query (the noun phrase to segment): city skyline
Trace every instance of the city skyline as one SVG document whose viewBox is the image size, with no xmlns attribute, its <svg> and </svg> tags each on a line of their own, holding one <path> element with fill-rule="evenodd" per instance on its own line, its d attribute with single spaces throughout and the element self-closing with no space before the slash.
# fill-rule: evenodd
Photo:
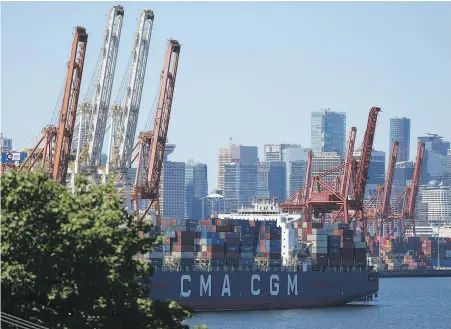
<svg viewBox="0 0 451 329">
<path fill-rule="evenodd" d="M 389 119 L 393 117 L 409 117 L 412 121 L 410 150 L 412 158 L 416 148 L 416 137 L 431 131 L 446 137 L 451 114 L 445 110 L 449 101 L 445 87 L 450 84 L 451 66 L 447 58 L 451 57 L 451 45 L 445 31 L 450 30 L 449 3 L 418 3 L 406 4 L 384 3 L 301 3 L 279 4 L 264 3 L 194 4 L 155 3 L 155 29 L 152 38 L 144 92 L 138 123 L 138 131 L 142 130 L 148 116 L 157 87 L 166 41 L 170 37 L 178 38 L 183 45 L 168 139 L 179 147 L 173 160 L 183 161 L 192 158 L 208 165 L 211 173 L 217 172 L 217 147 L 228 144 L 230 136 L 237 144 L 252 145 L 288 142 L 310 146 L 310 112 L 326 107 L 348 113 L 347 127 L 357 126 L 357 141 L 361 141 L 366 124 L 368 110 L 373 106 L 380 106 L 382 110 L 376 130 L 375 149 L 387 152 Z M 2 39 L 2 60 L 11 64 L 3 65 L 2 77 L 8 84 L 2 84 L 3 133 L 15 141 L 15 146 L 34 139 L 47 123 L 53 111 L 64 76 L 74 25 L 85 25 L 89 34 L 88 51 L 82 85 L 82 96 L 86 89 L 96 63 L 106 22 L 105 18 L 111 3 L 5 3 L 2 7 L 2 27 L 9 31 Z M 139 12 L 144 8 L 142 3 L 127 3 L 113 94 L 114 99 L 127 63 Z M 29 30 L 13 18 L 19 16 L 31 21 L 36 15 L 46 15 L 52 11 L 52 17 L 35 25 L 43 34 L 52 34 L 52 39 L 44 42 L 17 43 L 28 38 Z M 376 14 L 386 17 L 384 26 L 373 26 L 367 23 Z M 266 33 L 261 33 L 264 22 L 277 19 L 277 27 Z M 288 61 L 299 63 L 289 73 L 282 65 Z M 229 14 L 237 18 L 230 27 L 224 19 Z M 208 41 L 213 37 L 222 41 L 211 48 Z M 24 55 L 35 53 L 35 61 L 31 64 Z M 215 175 L 210 175 L 209 186 L 217 186 Z M 28 97 L 17 97 L 23 89 L 29 92 Z M 174 23 L 170 18 L 178 14 L 182 19 Z M 287 55 L 285 44 L 295 44 Z M 213 76 L 209 68 L 213 66 L 219 69 Z M 271 81 L 284 81 L 284 85 L 276 85 Z M 426 57 L 432 62 L 421 65 Z M 260 49 L 258 57 L 251 49 Z M 17 125 L 21 117 L 29 118 Z M 425 22 L 424 26 L 418 26 L 417 21 Z M 240 96 L 242 90 L 246 90 L 245 96 Z M 250 16 L 253 23 L 248 29 Z M 258 18 L 252 16 L 258 10 Z M 67 12 L 73 13 L 68 20 Z M 206 24 L 212 28 L 203 29 Z"/>
</svg>

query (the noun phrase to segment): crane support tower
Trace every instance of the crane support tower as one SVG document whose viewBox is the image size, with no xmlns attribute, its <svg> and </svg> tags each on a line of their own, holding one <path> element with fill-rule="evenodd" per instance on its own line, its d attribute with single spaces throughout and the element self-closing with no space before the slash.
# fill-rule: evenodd
<svg viewBox="0 0 451 329">
<path fill-rule="evenodd" d="M 154 14 L 152 10 L 144 10 L 141 14 L 132 52 L 132 60 L 130 74 L 126 90 L 125 105 L 113 105 L 111 116 L 111 126 L 110 131 L 106 175 L 110 174 L 112 170 L 118 171 L 124 174 L 131 165 L 131 158 L 135 137 L 145 75 L 154 18 Z"/>
<path fill-rule="evenodd" d="M 159 224 L 159 204 L 158 200 L 161 174 L 163 163 L 163 159 L 167 137 L 177 72 L 180 52 L 181 47 L 178 41 L 170 39 L 165 57 L 164 68 L 161 77 L 161 84 L 153 128 L 152 132 L 145 132 L 140 134 L 141 138 L 141 147 L 138 156 L 138 168 L 135 181 L 135 185 L 132 190 L 131 197 L 136 209 L 137 199 L 149 199 L 148 206 L 142 215 L 144 217 L 152 206 L 154 206 L 156 215 L 157 225 Z M 146 174 L 147 178 L 145 184 L 142 184 L 140 171 L 146 150 L 146 146 L 149 148 Z"/>
<path fill-rule="evenodd" d="M 94 99 L 86 102 L 81 105 L 81 110 L 78 116 L 81 118 L 79 126 L 77 151 L 75 172 L 82 171 L 94 173 L 101 162 L 101 153 L 106 130 L 114 77 L 124 14 L 124 8 L 118 5 L 111 8 L 104 36 L 104 42 L 100 56 L 100 69 L 94 85 L 95 91 Z M 83 132 L 82 129 L 83 126 L 87 127 L 86 138 L 81 138 Z"/>
<path fill-rule="evenodd" d="M 309 197 L 310 190 L 311 180 L 312 163 L 313 155 L 312 151 L 309 151 L 307 155 L 306 169 L 305 172 L 304 186 L 302 187 L 286 200 L 287 201 L 282 202 L 279 206 L 284 212 L 289 212 L 296 213 L 303 210 L 304 216 L 304 220 L 307 221 L 309 220 L 309 210 L 306 205 L 306 201 Z"/>
<path fill-rule="evenodd" d="M 45 159 L 48 161 L 47 166 L 51 173 L 51 177 L 59 184 L 66 184 L 66 178 L 69 161 L 70 152 L 75 123 L 82 76 L 87 45 L 88 36 L 84 27 L 78 26 L 75 33 L 72 46 L 71 55 L 68 65 L 67 78 L 65 85 L 62 103 L 57 127 L 51 126 L 44 128 L 42 136 L 22 165 L 19 169 L 20 171 L 26 168 L 30 171 L 38 159 L 42 154 L 42 168 L 46 167 Z M 35 152 L 45 138 L 45 145 L 36 157 Z M 32 157 L 35 157 L 30 166 L 26 166 Z M 53 144 L 54 146 L 54 153 L 52 154 Z"/>
</svg>

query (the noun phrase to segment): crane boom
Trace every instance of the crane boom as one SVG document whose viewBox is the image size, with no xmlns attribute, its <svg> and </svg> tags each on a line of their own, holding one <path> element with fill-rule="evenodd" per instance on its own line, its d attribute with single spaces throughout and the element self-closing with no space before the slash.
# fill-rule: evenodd
<svg viewBox="0 0 451 329">
<path fill-rule="evenodd" d="M 144 217 L 152 205 L 155 205 L 156 214 L 158 223 L 159 217 L 159 204 L 157 199 L 160 185 L 160 180 L 163 163 L 164 152 L 166 144 L 168 129 L 170 118 L 178 65 L 180 50 L 181 47 L 178 41 L 170 39 L 165 58 L 164 68 L 161 77 L 161 84 L 153 128 L 152 132 L 144 132 L 140 133 L 140 152 L 138 156 L 138 169 L 136 174 L 135 185 L 132 191 L 131 197 L 136 205 L 137 199 L 149 199 L 149 204 L 143 215 Z M 140 170 L 142 167 L 142 161 L 148 165 L 147 170 L 147 180 L 145 186 L 140 186 Z M 143 158 L 149 149 L 147 159 Z"/>
<path fill-rule="evenodd" d="M 398 155 L 399 147 L 399 141 L 394 141 L 392 148 L 391 156 L 389 162 L 388 170 L 386 175 L 386 179 L 384 185 L 384 191 L 382 199 L 381 212 L 381 216 L 385 219 L 388 213 L 390 206 L 390 201 L 393 184 L 394 175 L 395 171 L 395 167 Z"/>
<path fill-rule="evenodd" d="M 148 177 L 147 179 L 150 193 L 154 198 L 157 196 L 159 188 L 164 153 L 171 111 L 178 64 L 180 51 L 180 45 L 178 41 L 170 39 L 166 55 L 164 69 L 162 73 L 162 84 L 158 101 L 157 109 L 150 148 L 149 160 Z"/>
<path fill-rule="evenodd" d="M 124 14 L 124 10 L 122 6 L 114 6 L 111 10 L 105 34 L 105 38 L 101 56 L 101 62 L 99 76 L 97 81 L 95 99 L 87 121 L 87 126 L 92 129 L 88 135 L 87 140 L 89 144 L 87 160 L 88 167 L 99 166 L 107 122 L 116 64 L 123 19 Z"/>
<path fill-rule="evenodd" d="M 364 137 L 363 146 L 361 152 L 360 161 L 357 167 L 356 180 L 353 186 L 354 197 L 355 203 L 355 210 L 359 211 L 363 211 L 363 202 L 364 198 L 367 179 L 373 145 L 378 113 L 382 110 L 377 107 L 372 107 L 370 111 L 368 119 L 367 126 Z"/>
<path fill-rule="evenodd" d="M 119 118 L 119 122 L 113 122 L 110 134 L 110 149 L 108 153 L 108 164 L 114 163 L 117 168 L 125 169 L 130 166 L 135 137 L 145 75 L 150 42 L 154 18 L 154 14 L 152 10 L 144 10 L 141 14 L 132 52 L 132 62 L 129 82 L 126 91 L 126 98 L 124 107 L 119 110 L 121 114 Z M 117 155 L 112 153 L 118 149 Z M 119 124 L 115 128 L 114 123 Z"/>
<path fill-rule="evenodd" d="M 418 189 L 420 181 L 420 177 L 425 150 L 425 143 L 419 141 L 417 152 L 416 159 L 413 176 L 412 181 L 410 188 L 409 202 L 408 206 L 407 217 L 409 218 L 413 218 L 415 210 L 417 194 L 418 194 Z"/>
<path fill-rule="evenodd" d="M 52 178 L 58 183 L 65 185 L 72 140 L 75 124 L 78 101 L 83 70 L 88 36 L 85 28 L 78 26 L 73 40 L 71 56 L 68 66 L 68 71 L 63 98 L 56 138 L 56 142 Z M 78 62 L 77 60 L 78 53 Z"/>
</svg>

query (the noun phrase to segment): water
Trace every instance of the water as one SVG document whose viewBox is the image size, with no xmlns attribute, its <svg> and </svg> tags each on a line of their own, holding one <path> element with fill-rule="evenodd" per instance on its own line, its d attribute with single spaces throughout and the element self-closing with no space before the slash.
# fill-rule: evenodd
<svg viewBox="0 0 451 329">
<path fill-rule="evenodd" d="M 275 311 L 253 311 L 233 312 L 199 313 L 187 322 L 191 325 L 207 325 L 209 329 L 270 329 L 278 328 L 295 329 L 339 329 L 343 328 L 350 329 L 354 328 L 375 329 L 430 329 L 451 329 L 451 278 L 386 278 L 381 280 L 378 300 L 339 307 L 316 309 L 310 309 Z"/>
</svg>

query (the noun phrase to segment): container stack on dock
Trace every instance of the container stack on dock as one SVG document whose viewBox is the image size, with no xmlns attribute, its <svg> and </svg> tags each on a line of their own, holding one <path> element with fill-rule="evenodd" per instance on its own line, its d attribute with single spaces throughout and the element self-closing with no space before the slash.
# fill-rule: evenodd
<svg viewBox="0 0 451 329">
<path fill-rule="evenodd" d="M 381 237 L 381 255 L 383 268 L 387 270 L 411 270 L 432 269 L 432 267 L 437 265 L 437 258 L 440 257 L 441 266 L 451 266 L 451 239 L 447 238 L 441 238 L 438 246 L 437 237 L 409 237 L 408 239 L 394 238 L 386 239 Z"/>
</svg>

